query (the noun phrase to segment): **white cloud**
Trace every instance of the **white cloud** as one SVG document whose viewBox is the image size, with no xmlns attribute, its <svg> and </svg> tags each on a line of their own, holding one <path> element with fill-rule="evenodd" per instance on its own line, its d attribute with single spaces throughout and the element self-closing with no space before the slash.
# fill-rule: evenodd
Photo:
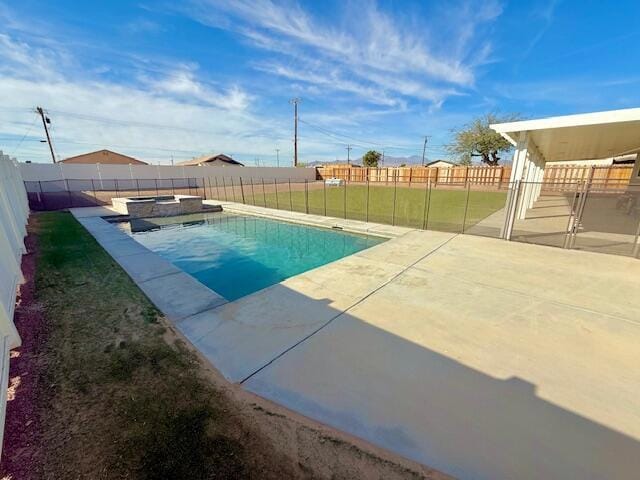
<svg viewBox="0 0 640 480">
<path fill-rule="evenodd" d="M 188 70 L 182 69 L 160 78 L 155 78 L 143 77 L 150 87 L 156 92 L 160 94 L 168 94 L 175 95 L 184 99 L 194 99 L 206 104 L 229 110 L 245 110 L 249 105 L 251 99 L 250 95 L 245 92 L 235 84 L 223 91 L 213 89 L 196 79 L 192 71 Z"/>
<path fill-rule="evenodd" d="M 310 16 L 298 3 L 276 4 L 272 1 L 226 0 L 219 1 L 201 0 L 195 2 L 188 12 L 192 17 L 206 25 L 236 31 L 257 47 L 271 51 L 274 57 L 287 57 L 286 62 L 276 58 L 257 65 L 260 69 L 291 80 L 302 81 L 329 89 L 353 93 L 374 103 L 396 106 L 405 97 L 429 102 L 435 105 L 441 104 L 448 96 L 458 94 L 458 89 L 472 87 L 475 81 L 475 67 L 487 61 L 491 52 L 490 43 L 476 37 L 479 27 L 496 19 L 502 12 L 500 4 L 494 1 L 473 5 L 467 2 L 455 4 L 438 18 L 418 27 L 396 15 L 384 13 L 372 2 L 349 4 L 342 13 L 358 22 L 345 22 L 341 29 L 338 21 L 330 25 Z M 446 34 L 433 34 L 441 29 L 440 20 L 447 20 Z M 226 14 L 227 21 L 220 20 Z"/>
<path fill-rule="evenodd" d="M 68 53 L 47 48 L 37 48 L 0 33 L 0 55 L 3 59 L 0 69 L 0 97 L 4 99 L 0 112 L 0 149 L 12 154 L 19 138 L 29 132 L 17 155 L 24 160 L 47 161 L 46 148 L 38 140 L 41 133 L 39 127 L 33 129 L 33 107 L 40 105 L 47 109 L 52 120 L 53 136 L 59 155 L 64 157 L 85 151 L 110 146 L 143 159 L 168 163 L 172 152 L 177 160 L 212 151 L 223 151 L 238 155 L 272 154 L 274 142 L 283 141 L 283 155 L 290 129 L 273 120 L 268 124 L 248 110 L 250 96 L 237 86 L 215 88 L 197 78 L 195 74 L 186 67 L 174 74 L 152 80 L 144 78 L 137 83 L 126 85 L 83 77 L 78 70 L 66 69 L 74 63 Z"/>
</svg>

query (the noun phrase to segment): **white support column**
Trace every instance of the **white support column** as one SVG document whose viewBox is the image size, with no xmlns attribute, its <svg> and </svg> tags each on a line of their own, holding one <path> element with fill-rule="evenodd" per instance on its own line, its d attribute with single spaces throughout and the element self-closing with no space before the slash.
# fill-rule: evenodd
<svg viewBox="0 0 640 480">
<path fill-rule="evenodd" d="M 510 241 L 514 222 L 516 217 L 520 186 L 525 165 L 526 158 L 528 153 L 528 132 L 520 132 L 519 138 L 513 158 L 513 163 L 510 178 L 510 184 L 505 207 L 505 221 L 501 233 L 501 237 Z"/>
<path fill-rule="evenodd" d="M 534 196 L 534 203 L 540 196 L 542 185 L 544 178 L 545 166 L 546 162 L 542 156 L 539 156 L 538 160 L 539 160 L 537 179 L 536 180 L 537 183 Z"/>
<path fill-rule="evenodd" d="M 539 165 L 540 161 L 537 155 L 534 155 L 534 161 L 532 167 L 532 171 L 531 180 L 532 184 L 531 187 L 531 191 L 528 200 L 528 209 L 532 208 L 536 199 L 536 193 L 538 186 L 539 171 L 540 169 Z"/>
<path fill-rule="evenodd" d="M 517 219 L 525 219 L 527 210 L 532 207 L 540 194 L 545 162 L 544 158 L 533 141 L 529 140 L 527 147 L 527 151 L 526 164 L 523 173 L 523 183 L 521 189 L 521 201 L 517 210 Z"/>
<path fill-rule="evenodd" d="M 520 201 L 518 203 L 517 214 L 516 219 L 520 220 L 525 219 L 527 210 L 529 206 L 530 199 L 532 195 L 532 182 L 534 165 L 533 158 L 532 158 L 534 154 L 528 147 L 525 159 L 525 165 L 523 171 L 523 175 L 521 187 Z"/>
</svg>

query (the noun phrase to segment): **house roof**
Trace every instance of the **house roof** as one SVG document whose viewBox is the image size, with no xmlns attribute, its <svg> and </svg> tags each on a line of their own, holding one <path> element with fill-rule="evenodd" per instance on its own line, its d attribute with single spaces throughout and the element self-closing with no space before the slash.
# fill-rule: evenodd
<svg viewBox="0 0 640 480">
<path fill-rule="evenodd" d="M 62 163 L 94 164 L 98 163 L 103 164 L 140 164 L 147 165 L 147 163 L 132 157 L 106 149 L 95 151 L 70 157 L 60 161 Z"/>
<path fill-rule="evenodd" d="M 194 166 L 209 163 L 217 160 L 233 165 L 245 166 L 243 164 L 235 160 L 229 156 L 221 153 L 217 154 L 211 154 L 178 163 L 177 165 L 188 166 Z"/>
<path fill-rule="evenodd" d="M 511 143 L 516 146 L 522 132 L 527 132 L 530 140 L 536 145 L 545 161 L 562 161 L 607 158 L 640 151 L 640 108 L 625 109 L 561 116 L 491 125 L 491 127 Z"/>
<path fill-rule="evenodd" d="M 456 163 L 445 160 L 435 160 L 425 164 L 426 167 L 439 163 L 446 163 L 450 165 L 454 166 L 458 165 Z"/>
</svg>

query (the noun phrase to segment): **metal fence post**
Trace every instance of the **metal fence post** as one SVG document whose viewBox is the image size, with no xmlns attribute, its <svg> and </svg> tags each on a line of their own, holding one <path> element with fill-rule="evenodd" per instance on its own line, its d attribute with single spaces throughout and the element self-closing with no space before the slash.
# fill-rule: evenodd
<svg viewBox="0 0 640 480">
<path fill-rule="evenodd" d="M 274 180 L 274 184 L 276 203 L 276 209 L 279 209 L 279 201 L 278 196 L 277 181 L 275 177 Z"/>
<path fill-rule="evenodd" d="M 578 189 L 579 185 L 577 182 L 571 207 L 566 229 L 566 233 L 565 238 L 563 244 L 563 248 L 568 248 L 570 239 L 572 235 L 573 231 L 575 227 L 576 201 L 579 195 Z"/>
<path fill-rule="evenodd" d="M 461 233 L 463 233 L 464 234 L 467 215 L 469 199 L 470 189 L 470 184 L 467 180 L 467 188 L 464 213 L 463 215 L 463 219 Z"/>
<path fill-rule="evenodd" d="M 231 181 L 231 184 L 233 199 L 234 202 L 236 202 L 235 185 L 233 181 L 233 176 L 230 177 Z"/>
<path fill-rule="evenodd" d="M 425 188 L 423 204 L 422 228 L 421 229 L 426 230 L 427 215 L 428 209 L 428 203 L 429 199 L 428 198 L 430 190 L 430 180 L 427 180 L 427 182 L 425 182 Z"/>
<path fill-rule="evenodd" d="M 40 194 L 42 206 L 43 209 L 46 210 L 46 197 L 44 194 L 42 187 L 42 183 L 39 179 L 38 183 L 40 192 Z"/>
<path fill-rule="evenodd" d="M 97 205 L 99 205 L 96 194 L 95 187 L 94 179 L 91 179 L 92 190 L 94 198 L 94 203 Z"/>
<path fill-rule="evenodd" d="M 393 200 L 392 221 L 392 226 L 395 226 L 396 203 L 397 193 L 397 177 L 398 176 L 394 175 L 394 189 Z"/>
<path fill-rule="evenodd" d="M 289 177 L 288 181 L 289 191 L 289 197 L 290 211 L 292 211 L 292 198 L 291 185 L 291 181 Z"/>
<path fill-rule="evenodd" d="M 591 186 L 589 182 L 584 180 L 580 195 L 580 200 L 578 204 L 577 211 L 574 223 L 574 226 L 568 247 L 570 249 L 574 247 L 580 224 L 582 221 L 583 216 L 585 207 L 587 202 L 588 195 L 590 192 Z"/>
<path fill-rule="evenodd" d="M 309 180 L 305 179 L 305 211 L 307 215 L 309 212 L 308 192 L 308 181 Z"/>
<path fill-rule="evenodd" d="M 140 195 L 140 190 L 139 183 L 139 179 L 136 178 L 136 187 L 138 195 L 139 197 Z"/>
<path fill-rule="evenodd" d="M 224 195 L 225 201 L 228 201 L 227 191 L 226 186 L 226 184 L 224 176 L 223 175 L 222 179 Z"/>
<path fill-rule="evenodd" d="M 217 177 L 214 177 L 215 181 L 216 191 L 216 199 L 219 200 L 221 199 Z"/>
<path fill-rule="evenodd" d="M 117 197 L 119 196 L 119 192 L 118 181 L 117 179 L 114 179 L 116 195 Z"/>
<path fill-rule="evenodd" d="M 252 201 L 252 205 L 254 205 L 256 204 L 255 200 L 254 183 L 254 179 L 255 178 L 251 177 L 251 187 Z"/>
<path fill-rule="evenodd" d="M 263 200 L 263 205 L 266 209 L 266 200 L 265 187 L 264 178 L 262 178 L 262 182 Z"/>
<path fill-rule="evenodd" d="M 156 179 L 154 179 L 155 182 L 156 196 L 159 196 L 158 184 L 158 180 Z"/>
<path fill-rule="evenodd" d="M 369 206 L 370 196 L 369 198 L 370 183 L 368 171 L 368 169 L 367 168 L 366 188 L 366 207 L 365 220 L 368 224 L 369 218 Z"/>
<path fill-rule="evenodd" d="M 346 218 L 346 212 L 347 192 L 347 181 L 346 178 L 344 182 L 343 197 L 343 216 L 345 220 Z"/>
<path fill-rule="evenodd" d="M 245 198 L 243 186 L 242 177 L 240 176 L 239 178 L 241 191 L 242 201 L 243 204 L 245 204 Z"/>
<path fill-rule="evenodd" d="M 172 178 L 170 179 L 171 181 L 172 195 L 175 195 L 175 190 L 174 179 Z"/>
<path fill-rule="evenodd" d="M 327 216 L 327 211 L 326 192 L 326 180 L 323 180 L 323 194 L 324 212 L 324 216 Z"/>
</svg>

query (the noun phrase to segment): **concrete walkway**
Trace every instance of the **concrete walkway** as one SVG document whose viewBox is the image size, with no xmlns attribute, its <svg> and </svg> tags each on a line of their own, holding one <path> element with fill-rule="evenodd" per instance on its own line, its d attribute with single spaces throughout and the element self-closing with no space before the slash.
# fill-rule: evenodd
<svg viewBox="0 0 640 480">
<path fill-rule="evenodd" d="M 196 296 L 199 311 L 168 315 L 185 334 L 227 378 L 258 394 L 308 416 L 407 457 L 461 478 L 481 479 L 598 478 L 634 478 L 640 470 L 640 304 L 640 262 L 634 259 L 437 232 L 405 231 L 383 244 L 292 278 L 234 302 L 228 302 Z M 158 270 L 150 280 L 127 268 L 154 302 L 167 302 L 167 296 L 190 297 L 190 287 L 171 277 L 183 273 Z M 119 257 L 113 239 L 101 241 L 118 261 L 135 256 L 132 252 Z M 107 230 L 97 219 L 80 219 L 92 231 Z M 155 280 L 167 288 L 149 285 Z"/>
</svg>

